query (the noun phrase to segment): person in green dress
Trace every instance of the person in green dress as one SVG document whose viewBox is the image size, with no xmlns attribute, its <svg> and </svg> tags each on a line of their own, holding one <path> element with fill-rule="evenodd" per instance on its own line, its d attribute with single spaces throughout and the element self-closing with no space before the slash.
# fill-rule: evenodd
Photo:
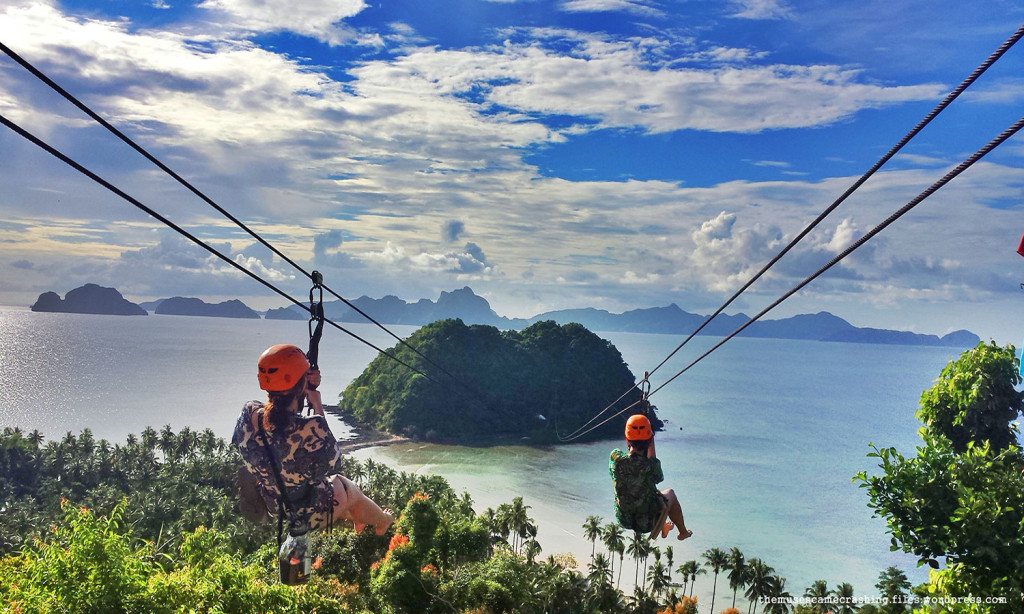
<svg viewBox="0 0 1024 614">
<path fill-rule="evenodd" d="M 649 419 L 640 413 L 627 420 L 625 435 L 628 447 L 626 452 L 616 449 L 611 452 L 609 466 L 614 488 L 616 518 L 623 527 L 638 532 L 650 532 L 653 539 L 658 536 L 667 537 L 674 525 L 678 530 L 677 540 L 685 540 L 694 534 L 686 526 L 678 498 L 672 489 L 659 490 L 656 485 L 665 480 L 660 461 L 656 456 L 653 433 Z"/>
</svg>

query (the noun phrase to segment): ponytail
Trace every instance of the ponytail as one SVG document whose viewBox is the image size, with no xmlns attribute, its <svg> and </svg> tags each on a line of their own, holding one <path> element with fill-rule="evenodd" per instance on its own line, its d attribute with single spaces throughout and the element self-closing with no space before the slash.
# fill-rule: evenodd
<svg viewBox="0 0 1024 614">
<path fill-rule="evenodd" d="M 301 394 L 305 384 L 304 376 L 289 390 L 282 392 L 268 392 L 268 402 L 264 405 L 263 420 L 264 429 L 272 433 L 285 431 L 293 415 L 288 409 Z"/>
</svg>

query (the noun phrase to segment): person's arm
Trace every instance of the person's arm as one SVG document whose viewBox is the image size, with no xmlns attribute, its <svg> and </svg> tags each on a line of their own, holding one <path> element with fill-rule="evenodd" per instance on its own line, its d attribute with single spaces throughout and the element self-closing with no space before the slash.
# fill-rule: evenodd
<svg viewBox="0 0 1024 614">
<path fill-rule="evenodd" d="M 654 436 L 653 438 L 653 434 L 651 441 L 647 450 L 647 458 L 656 458 L 656 454 Z"/>
</svg>

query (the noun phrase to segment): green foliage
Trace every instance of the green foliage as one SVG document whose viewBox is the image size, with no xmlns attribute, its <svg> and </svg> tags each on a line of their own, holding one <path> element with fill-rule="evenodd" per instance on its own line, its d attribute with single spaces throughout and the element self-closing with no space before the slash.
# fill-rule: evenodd
<svg viewBox="0 0 1024 614">
<path fill-rule="evenodd" d="M 981 343 L 975 348 L 962 354 L 960 358 L 945 367 L 936 383 L 922 394 L 920 409 L 916 416 L 931 430 L 940 433 L 949 439 L 957 452 L 964 452 L 969 442 L 977 444 L 988 441 L 994 451 L 998 452 L 1016 443 L 1016 426 L 1013 422 L 1024 409 L 1024 394 L 1014 388 L 1022 382 L 1014 346 L 1001 347 L 993 343 Z"/>
<path fill-rule="evenodd" d="M 864 472 L 855 477 L 867 490 L 872 508 L 887 520 L 893 548 L 916 554 L 922 561 L 937 569 L 942 558 L 948 566 L 944 574 L 933 574 L 927 592 L 953 597 L 982 596 L 1006 596 L 1014 607 L 1019 607 L 1024 586 L 1024 460 L 1016 443 L 1016 427 L 1013 423 L 1021 409 L 1021 394 L 1014 389 L 1020 382 L 1013 348 L 981 344 L 947 366 L 935 385 L 923 394 L 918 417 L 925 422 L 920 432 L 923 443 L 912 457 L 905 457 L 893 448 L 874 448 L 870 456 L 879 459 L 881 474 L 869 477 Z M 997 606 L 991 611 L 1010 611 Z"/>
<path fill-rule="evenodd" d="M 133 538 L 124 525 L 124 508 L 123 504 L 115 507 L 109 517 L 98 516 L 87 509 L 66 505 L 64 521 L 56 526 L 46 540 L 37 540 L 19 554 L 0 559 L 0 600 L 17 612 L 169 612 L 195 611 L 214 612 L 297 612 L 302 611 L 333 612 L 355 612 L 354 592 L 336 582 L 318 582 L 296 590 L 268 581 L 265 566 L 245 565 L 238 557 L 225 553 L 226 536 L 203 528 L 184 535 L 176 556 L 158 554 L 152 543 Z"/>
<path fill-rule="evenodd" d="M 636 381 L 615 346 L 578 324 L 559 325 L 550 321 L 536 323 L 522 331 L 502 331 L 490 326 L 467 326 L 460 320 L 443 320 L 422 327 L 408 339 L 425 355 L 442 364 L 471 389 L 466 390 L 443 374 L 436 375 L 444 384 L 436 384 L 383 356 L 377 356 L 343 393 L 338 406 L 358 422 L 383 430 L 422 439 L 490 442 L 528 437 L 535 442 L 555 442 L 558 432 L 569 434 Z M 589 434 L 586 440 L 619 435 L 628 416 L 624 415 Z M 408 363 L 420 365 L 423 360 L 405 346 L 397 345 L 390 351 Z M 639 399 L 639 391 L 633 390 L 621 403 L 622 408 Z"/>
</svg>

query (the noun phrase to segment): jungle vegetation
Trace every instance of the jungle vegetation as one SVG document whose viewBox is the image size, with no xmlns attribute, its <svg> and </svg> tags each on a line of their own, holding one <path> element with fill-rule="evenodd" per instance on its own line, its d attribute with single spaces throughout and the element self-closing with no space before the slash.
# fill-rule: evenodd
<svg viewBox="0 0 1024 614">
<path fill-rule="evenodd" d="M 388 352 L 432 375 L 433 381 L 380 354 L 343 392 L 338 404 L 342 412 L 359 424 L 417 439 L 471 443 L 489 443 L 526 439 L 533 443 L 557 443 L 559 434 L 566 437 L 637 382 L 615 346 L 575 322 L 561 326 L 549 320 L 536 323 L 521 331 L 500 331 L 495 327 L 479 325 L 467 326 L 460 320 L 448 319 L 421 327 L 407 341 L 454 376 L 450 377 L 401 344 L 391 348 Z M 621 437 L 628 411 L 582 437 L 578 441 Z M 615 406 L 620 410 L 640 399 L 640 392 L 633 388 Z"/>
</svg>

